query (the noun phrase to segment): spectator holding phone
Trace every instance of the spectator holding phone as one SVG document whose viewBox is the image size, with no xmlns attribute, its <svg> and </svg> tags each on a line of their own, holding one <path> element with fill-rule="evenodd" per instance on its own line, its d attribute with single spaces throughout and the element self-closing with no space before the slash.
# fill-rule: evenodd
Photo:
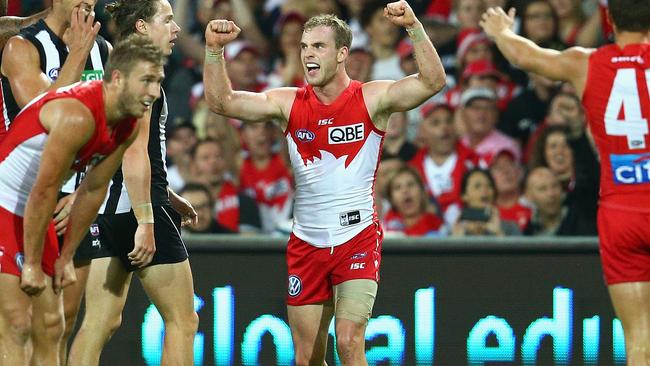
<svg viewBox="0 0 650 366">
<path fill-rule="evenodd" d="M 501 220 L 498 209 L 496 207 L 496 193 L 495 182 L 489 171 L 484 169 L 476 168 L 467 172 L 463 178 L 461 185 L 461 198 L 463 207 L 460 212 L 460 216 L 452 228 L 452 236 L 459 236 L 484 235 L 493 236 L 517 235 L 521 232 L 515 223 Z"/>
</svg>

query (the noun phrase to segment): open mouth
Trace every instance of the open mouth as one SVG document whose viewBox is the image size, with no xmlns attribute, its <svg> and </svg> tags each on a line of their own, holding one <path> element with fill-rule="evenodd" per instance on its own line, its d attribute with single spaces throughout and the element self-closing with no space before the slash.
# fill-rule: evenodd
<svg viewBox="0 0 650 366">
<path fill-rule="evenodd" d="M 311 76 L 315 75 L 320 69 L 320 65 L 316 63 L 310 62 L 309 62 L 305 64 L 305 65 L 307 69 L 307 73 Z"/>
</svg>

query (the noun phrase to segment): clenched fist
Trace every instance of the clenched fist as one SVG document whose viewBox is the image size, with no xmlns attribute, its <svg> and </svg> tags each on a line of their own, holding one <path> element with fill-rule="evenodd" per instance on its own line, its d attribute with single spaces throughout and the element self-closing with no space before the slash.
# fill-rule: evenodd
<svg viewBox="0 0 650 366">
<path fill-rule="evenodd" d="M 205 36 L 206 40 L 206 46 L 209 48 L 221 48 L 238 37 L 241 30 L 233 21 L 219 19 L 210 21 L 206 28 Z"/>
</svg>

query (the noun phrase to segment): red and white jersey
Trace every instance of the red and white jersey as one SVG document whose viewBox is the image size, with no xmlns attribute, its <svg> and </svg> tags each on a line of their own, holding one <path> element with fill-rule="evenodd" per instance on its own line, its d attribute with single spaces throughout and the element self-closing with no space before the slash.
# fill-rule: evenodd
<svg viewBox="0 0 650 366">
<path fill-rule="evenodd" d="M 271 158 L 267 166 L 261 169 L 257 168 L 251 158 L 245 159 L 240 170 L 240 190 L 245 194 L 254 199 L 257 204 L 260 211 L 260 215 L 263 231 L 269 233 L 276 229 L 277 224 L 282 221 L 289 219 L 292 207 L 293 191 L 292 174 L 279 154 L 274 154 Z"/>
<path fill-rule="evenodd" d="M 298 89 L 292 108 L 285 133 L 296 185 L 293 234 L 316 247 L 326 247 L 339 245 L 351 239 L 372 223 L 377 221 L 374 202 L 374 184 L 384 133 L 374 126 L 364 102 L 361 82 L 353 81 L 333 103 L 326 105 L 319 101 L 311 86 Z"/>
<path fill-rule="evenodd" d="M 0 144 L 0 206 L 17 215 L 23 216 L 28 196 L 36 179 L 44 146 L 47 140 L 48 132 L 41 123 L 39 115 L 43 106 L 54 99 L 74 98 L 82 102 L 92 112 L 95 122 L 95 131 L 90 139 L 77 154 L 73 164 L 70 168 L 79 172 L 84 171 L 87 165 L 96 163 L 110 154 L 131 135 L 136 123 L 136 118 L 130 118 L 119 123 L 115 126 L 112 132 L 107 127 L 102 85 L 103 81 L 93 81 L 75 84 L 57 89 L 44 94 L 31 101 L 17 116 L 13 122 L 12 127 Z"/>
<path fill-rule="evenodd" d="M 466 172 L 478 165 L 479 160 L 474 151 L 457 142 L 455 151 L 451 154 L 443 164 L 439 166 L 429 156 L 427 147 L 420 149 L 409 163 L 412 166 L 419 172 L 424 182 L 430 197 L 435 198 L 439 205 L 442 212 L 446 212 L 447 208 L 454 203 L 461 204 L 461 185 L 462 179 Z"/>
<path fill-rule="evenodd" d="M 586 111 L 589 125 L 599 152 L 601 163 L 600 202 L 603 206 L 631 211 L 650 212 L 650 144 L 648 122 L 650 115 L 650 44 L 637 44 L 629 45 L 622 49 L 615 44 L 602 47 L 591 54 L 589 58 L 588 74 L 582 101 Z"/>
</svg>

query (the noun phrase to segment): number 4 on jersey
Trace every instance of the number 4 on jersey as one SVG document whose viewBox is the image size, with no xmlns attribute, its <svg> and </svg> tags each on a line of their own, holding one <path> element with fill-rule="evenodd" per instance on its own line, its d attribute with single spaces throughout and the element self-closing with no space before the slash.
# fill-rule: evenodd
<svg viewBox="0 0 650 366">
<path fill-rule="evenodd" d="M 623 136 L 627 137 L 628 145 L 628 149 L 642 149 L 646 148 L 645 137 L 648 133 L 648 126 L 647 119 L 643 118 L 641 112 L 641 105 L 636 76 L 636 70 L 632 68 L 618 69 L 608 101 L 605 116 L 605 127 L 607 135 L 618 136 Z M 650 90 L 650 69 L 645 71 L 645 77 L 649 92 Z M 622 108 L 624 112 L 624 119 L 618 119 Z"/>
</svg>

